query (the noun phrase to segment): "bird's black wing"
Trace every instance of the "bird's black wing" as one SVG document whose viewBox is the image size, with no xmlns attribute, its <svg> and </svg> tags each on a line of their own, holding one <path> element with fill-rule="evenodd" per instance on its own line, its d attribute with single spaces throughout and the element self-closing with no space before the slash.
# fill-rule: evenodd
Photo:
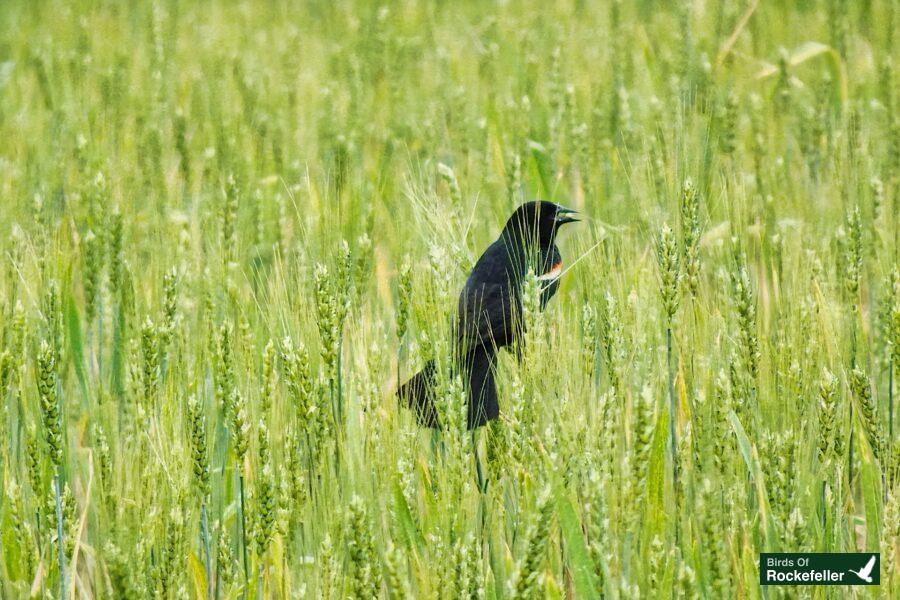
<svg viewBox="0 0 900 600">
<path fill-rule="evenodd" d="M 499 241 L 491 245 L 479 259 L 468 279 L 460 295 L 458 308 L 459 328 L 459 337 L 466 350 L 476 347 L 495 349 L 510 345 L 515 338 L 515 329 L 518 325 L 521 309 L 515 265 L 511 259 L 504 244 Z"/>
<path fill-rule="evenodd" d="M 460 340 L 467 350 L 477 346 L 492 349 L 497 349 L 510 345 L 515 338 L 514 332 L 519 320 L 520 310 L 520 302 L 517 294 L 512 293 L 512 285 L 504 283 L 480 283 L 467 288 L 461 296 L 459 309 L 460 327 Z"/>
<path fill-rule="evenodd" d="M 562 264 L 562 257 L 558 248 L 555 244 L 548 249 L 544 268 L 546 274 L 552 273 L 558 269 L 561 276 Z M 558 290 L 559 286 L 559 274 L 544 283 L 541 294 L 541 309 L 544 309 L 549 301 Z"/>
</svg>

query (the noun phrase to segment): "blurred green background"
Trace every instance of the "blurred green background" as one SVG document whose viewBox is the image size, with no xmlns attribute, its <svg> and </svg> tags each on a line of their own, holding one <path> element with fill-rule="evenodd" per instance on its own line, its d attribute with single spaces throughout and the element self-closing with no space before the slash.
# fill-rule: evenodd
<svg viewBox="0 0 900 600">
<path fill-rule="evenodd" d="M 894 403 L 900 366 L 900 124 L 895 69 L 900 8 L 895 0 L 606 2 L 77 2 L 4 2 L 0 9 L 0 448 L 0 589 L 3 597 L 67 597 L 720 598 L 869 596 L 851 588 L 758 588 L 759 551 L 882 551 L 882 596 L 896 597 L 900 521 Z M 482 431 L 420 432 L 392 395 L 398 381 L 447 351 L 449 323 L 466 273 L 517 204 L 534 197 L 558 201 L 586 215 L 559 239 L 568 272 L 545 314 L 527 314 L 531 327 L 522 363 L 505 356 L 500 367 L 501 419 Z M 446 372 L 441 380 L 442 410 L 457 411 L 465 390 Z"/>
</svg>

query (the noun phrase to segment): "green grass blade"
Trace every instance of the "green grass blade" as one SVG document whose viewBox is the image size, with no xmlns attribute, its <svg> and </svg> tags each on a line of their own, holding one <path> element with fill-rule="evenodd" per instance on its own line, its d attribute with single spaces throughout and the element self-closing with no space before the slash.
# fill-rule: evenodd
<svg viewBox="0 0 900 600">
<path fill-rule="evenodd" d="M 564 542 L 567 564 L 571 570 L 576 597 L 581 598 L 597 598 L 597 584 L 593 568 L 593 563 L 589 555 L 585 541 L 581 522 L 563 488 L 557 486 L 555 491 L 557 512 L 561 536 Z"/>
</svg>

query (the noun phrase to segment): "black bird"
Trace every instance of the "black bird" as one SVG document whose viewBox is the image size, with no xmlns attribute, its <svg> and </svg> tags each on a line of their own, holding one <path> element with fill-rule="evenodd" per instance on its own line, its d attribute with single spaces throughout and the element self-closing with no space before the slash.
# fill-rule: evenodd
<svg viewBox="0 0 900 600">
<path fill-rule="evenodd" d="M 579 220 L 571 216 L 575 211 L 548 201 L 532 201 L 519 206 L 506 223 L 498 239 L 489 246 L 477 261 L 459 297 L 456 333 L 455 365 L 462 373 L 468 388 L 468 429 L 479 427 L 498 417 L 499 407 L 494 376 L 496 352 L 501 348 L 515 344 L 525 330 L 522 322 L 521 289 L 530 267 L 542 282 L 541 310 L 557 291 L 562 270 L 562 258 L 555 241 L 560 225 Z M 440 426 L 434 404 L 435 363 L 430 359 L 423 369 L 400 387 L 397 394 L 414 412 L 420 425 L 433 428 Z"/>
</svg>

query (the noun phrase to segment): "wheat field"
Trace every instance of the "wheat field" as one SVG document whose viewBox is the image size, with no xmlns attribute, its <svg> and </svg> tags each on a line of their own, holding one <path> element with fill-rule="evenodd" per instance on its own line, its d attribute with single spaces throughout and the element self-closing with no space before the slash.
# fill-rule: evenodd
<svg viewBox="0 0 900 600">
<path fill-rule="evenodd" d="M 396 2 L 8 0 L 0 12 L 0 598 L 870 598 L 900 598 L 900 449 L 894 405 L 900 390 L 900 126 L 898 86 L 900 4 L 895 0 L 771 0 Z M 472 433 L 457 419 L 442 431 L 420 430 L 393 392 L 428 359 L 449 353 L 457 295 L 472 265 L 518 203 L 537 198 L 558 201 L 583 215 L 559 237 L 565 270 L 559 292 L 543 313 L 524 301 L 529 327 L 521 357 L 503 353 L 498 372 L 501 418 Z M 881 552 L 880 587 L 760 587 L 759 552 Z M 466 391 L 450 369 L 442 369 L 438 385 L 441 414 L 461 414 Z"/>
</svg>

